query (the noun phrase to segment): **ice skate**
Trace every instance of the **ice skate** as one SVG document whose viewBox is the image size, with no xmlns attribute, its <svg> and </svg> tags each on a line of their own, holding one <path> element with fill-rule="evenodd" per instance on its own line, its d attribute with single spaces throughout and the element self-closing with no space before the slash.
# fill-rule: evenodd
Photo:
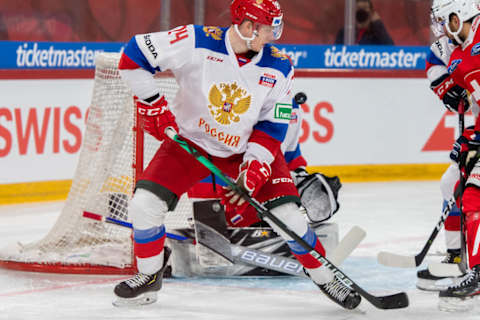
<svg viewBox="0 0 480 320">
<path fill-rule="evenodd" d="M 113 303 L 113 305 L 118 307 L 129 306 L 146 305 L 151 304 L 157 301 L 157 293 L 162 287 L 163 274 L 167 266 L 167 264 L 171 254 L 171 250 L 166 246 L 164 249 L 164 263 L 162 268 L 154 274 L 150 275 L 138 273 L 132 278 L 124 281 L 120 283 L 115 287 L 114 292 L 117 298 Z"/>
<path fill-rule="evenodd" d="M 448 289 L 448 284 L 442 282 L 441 280 L 447 279 L 449 277 L 439 277 L 431 274 L 428 268 L 417 271 L 417 280 L 416 287 L 421 290 L 430 291 L 439 291 Z M 447 254 L 442 263 L 448 263 L 452 264 L 453 263 L 457 264 L 461 262 L 460 249 L 447 249 Z"/>
<path fill-rule="evenodd" d="M 336 275 L 331 281 L 324 284 L 319 284 L 313 281 L 328 298 L 341 306 L 346 309 L 351 310 L 355 309 L 361 302 L 361 296 L 354 290 L 350 288 L 340 281 Z"/>
<path fill-rule="evenodd" d="M 441 311 L 466 311 L 473 308 L 473 300 L 480 296 L 480 264 L 474 267 L 462 278 L 460 283 L 449 287 L 445 290 L 439 292 L 439 304 L 438 306 Z"/>
</svg>

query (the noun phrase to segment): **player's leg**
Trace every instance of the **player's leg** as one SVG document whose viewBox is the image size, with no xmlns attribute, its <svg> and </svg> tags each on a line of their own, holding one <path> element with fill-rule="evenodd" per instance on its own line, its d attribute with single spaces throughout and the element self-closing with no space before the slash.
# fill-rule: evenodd
<svg viewBox="0 0 480 320">
<path fill-rule="evenodd" d="M 324 247 L 312 228 L 310 228 L 299 207 L 300 201 L 297 190 L 291 177 L 283 156 L 277 156 L 271 165 L 272 175 L 270 179 L 262 188 L 257 196 L 257 200 L 261 202 L 279 219 L 291 230 L 301 237 L 321 254 L 325 255 Z M 286 241 L 293 254 L 304 267 L 310 277 L 328 297 L 345 308 L 352 309 L 358 306 L 361 299 L 358 293 L 345 286 L 335 275 L 332 280 L 325 271 L 320 269 L 321 263 L 311 255 L 302 246 L 292 239 L 282 230 L 266 218 L 265 220 L 270 224 L 274 231 L 282 237 Z"/>
<path fill-rule="evenodd" d="M 480 187 L 476 185 L 468 185 L 468 182 L 462 200 L 463 208 L 465 216 L 465 231 L 468 265 L 470 269 L 458 284 L 449 287 L 445 290 L 440 292 L 439 296 L 442 302 L 448 304 L 464 301 L 474 297 L 480 295 L 480 254 L 479 250 L 480 238 Z"/>
<path fill-rule="evenodd" d="M 172 141 L 166 140 L 161 146 L 136 184 L 136 190 L 132 199 L 129 204 L 128 212 L 132 220 L 133 228 L 134 252 L 137 264 L 138 272 L 133 278 L 122 282 L 116 286 L 114 292 L 118 298 L 114 305 L 137 304 L 148 304 L 156 301 L 156 292 L 160 290 L 162 285 L 162 276 L 170 254 L 170 250 L 164 247 L 166 233 L 164 223 L 166 212 L 174 209 L 180 196 L 185 192 L 196 182 L 208 175 L 208 171 L 185 151 Z"/>
<path fill-rule="evenodd" d="M 461 238 L 460 233 L 460 211 L 456 205 L 454 205 L 444 223 L 445 231 L 445 242 L 447 250 L 447 255 L 442 261 L 442 263 L 460 263 L 461 259 L 460 254 L 460 242 Z M 455 186 L 459 179 L 459 174 L 458 165 L 452 163 L 441 177 L 440 187 L 443 199 L 443 210 L 447 204 L 448 200 L 452 199 Z M 443 285 L 438 285 L 438 281 L 445 278 L 432 275 L 427 268 L 417 271 L 417 288 L 424 290 L 430 290 L 435 291 L 447 288 Z"/>
</svg>

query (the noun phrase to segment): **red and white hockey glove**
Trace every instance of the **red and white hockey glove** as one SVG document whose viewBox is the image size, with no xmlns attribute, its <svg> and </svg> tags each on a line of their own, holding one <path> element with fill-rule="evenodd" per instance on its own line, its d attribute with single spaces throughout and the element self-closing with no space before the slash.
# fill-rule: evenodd
<svg viewBox="0 0 480 320">
<path fill-rule="evenodd" d="M 151 103 L 141 100 L 137 100 L 136 104 L 137 108 L 138 115 L 143 121 L 143 126 L 144 130 L 154 137 L 159 140 L 163 140 L 166 138 L 165 131 L 166 127 L 173 127 L 178 133 L 178 127 L 175 121 L 175 117 L 168 108 L 168 104 L 164 97 L 164 96 L 158 98 Z"/>
<path fill-rule="evenodd" d="M 468 111 L 470 105 L 467 92 L 465 89 L 455 84 L 452 77 L 448 73 L 441 76 L 436 80 L 431 83 L 431 88 L 444 104 L 446 108 L 450 111 L 454 112 L 458 112 L 460 102 L 463 101 L 464 105 L 464 112 Z"/>
<path fill-rule="evenodd" d="M 237 179 L 237 184 L 243 188 L 250 196 L 255 197 L 261 188 L 269 179 L 271 175 L 271 169 L 268 163 L 261 163 L 257 160 L 251 160 L 240 165 L 240 173 Z M 222 204 L 226 205 L 226 210 L 236 209 L 238 214 L 247 208 L 248 204 L 245 199 L 242 198 L 241 195 L 232 190 L 228 187 L 222 189 L 220 192 L 222 199 Z"/>
</svg>

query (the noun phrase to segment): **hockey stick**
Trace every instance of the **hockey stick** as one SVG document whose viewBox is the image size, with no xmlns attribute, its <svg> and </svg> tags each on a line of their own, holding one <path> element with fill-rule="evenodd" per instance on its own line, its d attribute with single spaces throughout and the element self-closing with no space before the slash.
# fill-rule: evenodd
<svg viewBox="0 0 480 320">
<path fill-rule="evenodd" d="M 128 222 L 109 217 L 106 217 L 102 215 L 93 213 L 92 212 L 84 211 L 83 213 L 83 217 L 95 220 L 113 224 L 126 227 L 127 228 L 133 228 L 132 224 Z M 166 237 L 172 239 L 180 241 L 187 240 L 190 238 L 166 232 Z"/>
<path fill-rule="evenodd" d="M 235 262 L 276 271 L 294 276 L 298 276 L 308 278 L 308 277 L 303 271 L 303 266 L 297 260 L 242 246 L 229 244 L 229 248 L 231 251 L 230 259 Z M 350 254 L 366 236 L 366 232 L 358 226 L 354 226 L 340 242 L 338 246 L 333 250 L 331 260 L 338 264 L 342 264 Z M 125 221 L 112 218 L 107 218 L 100 215 L 88 212 L 84 212 L 83 217 L 116 225 L 122 227 L 132 229 L 133 227 L 131 223 Z M 167 233 L 168 238 L 179 241 L 192 240 L 193 245 L 193 240 L 188 237 Z M 205 236 L 216 240 L 219 236 L 214 232 L 209 232 Z M 208 245 L 209 249 L 218 252 L 218 248 Z M 206 245 L 203 241 L 202 245 Z M 216 241 L 211 241 L 210 244 Z"/>
<path fill-rule="evenodd" d="M 438 221 L 423 248 L 419 253 L 413 256 L 407 255 L 401 255 L 389 252 L 383 251 L 379 252 L 377 256 L 378 262 L 383 265 L 392 267 L 409 268 L 413 268 L 417 267 L 422 263 L 432 244 L 442 227 L 445 220 L 449 214 L 452 209 L 455 202 L 453 198 L 447 202 L 447 204 L 443 210 L 439 221 Z"/>
<path fill-rule="evenodd" d="M 404 308 L 408 306 L 408 297 L 404 291 L 396 294 L 385 296 L 374 296 L 366 291 L 358 285 L 328 260 L 319 253 L 302 238 L 294 232 L 289 229 L 286 225 L 255 199 L 251 197 L 231 179 L 223 174 L 214 164 L 202 155 L 184 140 L 180 138 L 172 128 L 168 128 L 164 131 L 168 137 L 177 143 L 210 171 L 215 174 L 229 186 L 234 191 L 239 194 L 255 208 L 260 218 L 267 219 L 274 224 L 304 248 L 312 256 L 320 262 L 322 266 L 329 269 L 341 281 L 346 285 L 354 289 L 362 296 L 376 307 L 382 309 L 391 309 Z"/>
<path fill-rule="evenodd" d="M 458 266 L 464 275 L 467 270 L 467 255 L 466 248 L 465 225 L 465 216 L 462 209 L 462 199 L 464 191 L 465 184 L 466 182 L 459 164 L 459 171 L 460 175 L 459 180 L 459 193 L 458 199 L 459 197 L 459 203 L 458 207 L 460 212 L 460 220 L 461 250 L 460 257 L 461 255 L 461 260 Z M 464 120 L 465 106 L 463 98 L 459 103 L 458 108 L 458 118 L 459 124 L 460 136 L 462 136 L 464 131 Z"/>
</svg>

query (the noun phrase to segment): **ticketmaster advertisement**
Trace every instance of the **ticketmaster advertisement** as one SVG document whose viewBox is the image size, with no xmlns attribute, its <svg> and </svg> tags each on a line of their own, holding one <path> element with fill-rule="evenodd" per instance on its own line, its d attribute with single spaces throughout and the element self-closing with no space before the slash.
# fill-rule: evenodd
<svg viewBox="0 0 480 320">
<path fill-rule="evenodd" d="M 279 49 L 290 56 L 295 68 L 330 69 L 373 69 L 380 70 L 384 69 L 415 70 L 425 70 L 426 55 L 428 48 L 411 46 L 407 47 L 389 46 L 346 46 L 324 45 L 278 45 Z M 85 43 L 38 42 L 0 41 L 0 69 L 32 69 L 45 68 L 49 69 L 94 68 L 94 57 L 99 52 L 120 52 L 124 48 L 124 43 L 99 43 L 95 42 Z"/>
<path fill-rule="evenodd" d="M 429 88 L 428 82 L 423 76 L 426 48 L 410 47 L 390 47 L 296 46 L 278 46 L 283 51 L 291 56 L 293 63 L 303 72 L 295 79 L 294 90 L 306 92 L 308 99 L 302 107 L 306 116 L 302 123 L 301 148 L 310 166 L 400 164 L 440 164 L 449 162 L 448 153 L 459 131 L 455 114 L 448 113 Z M 94 56 L 102 51 L 120 52 L 124 45 L 120 43 L 39 43 L 8 42 L 2 41 L 0 45 L 0 166 L 0 185 L 15 183 L 35 182 L 72 179 L 82 145 L 86 117 L 92 96 L 95 80 L 82 76 L 61 77 L 63 70 L 94 69 Z M 413 78 L 395 78 L 396 70 L 417 70 L 420 76 Z M 31 79 L 21 74 L 23 70 L 50 72 L 47 79 L 34 75 Z M 338 77 L 322 76 L 324 70 L 344 69 L 343 75 Z M 368 77 L 358 77 L 358 73 L 366 69 L 387 70 L 377 75 L 369 73 Z M 473 122 L 473 117 L 469 115 L 466 123 Z M 390 72 L 388 78 L 383 78 L 386 72 Z"/>
</svg>

